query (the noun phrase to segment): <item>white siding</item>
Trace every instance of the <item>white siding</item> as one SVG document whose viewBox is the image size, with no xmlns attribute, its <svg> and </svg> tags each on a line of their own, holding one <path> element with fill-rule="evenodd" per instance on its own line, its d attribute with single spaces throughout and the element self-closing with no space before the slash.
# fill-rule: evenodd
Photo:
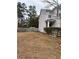
<svg viewBox="0 0 79 59">
<path fill-rule="evenodd" d="M 39 21 L 39 30 L 40 32 L 44 32 L 44 28 L 46 27 L 46 23 L 44 22 L 47 20 L 48 14 L 45 10 L 42 9 L 40 14 Z"/>
<path fill-rule="evenodd" d="M 48 19 L 52 19 L 56 20 L 56 23 L 51 27 L 60 27 L 60 23 L 61 23 L 60 19 L 57 19 L 56 14 L 57 11 L 55 10 L 54 12 L 50 11 L 52 12 L 48 11 L 46 13 L 46 9 L 42 9 L 40 13 L 39 22 L 39 31 L 41 32 L 45 32 L 44 29 L 46 26 L 46 22 L 44 22 Z M 51 18 L 48 18 L 48 15 L 51 15 Z"/>
<path fill-rule="evenodd" d="M 51 27 L 55 27 L 60 28 L 61 26 L 61 21 L 60 20 L 56 20 L 55 24 Z"/>
</svg>

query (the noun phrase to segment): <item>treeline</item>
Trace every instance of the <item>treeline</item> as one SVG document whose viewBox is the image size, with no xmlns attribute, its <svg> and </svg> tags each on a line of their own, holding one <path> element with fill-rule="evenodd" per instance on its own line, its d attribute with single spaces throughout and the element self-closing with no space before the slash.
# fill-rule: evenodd
<svg viewBox="0 0 79 59">
<path fill-rule="evenodd" d="M 39 16 L 38 16 L 36 11 L 36 7 L 31 5 L 27 8 L 26 4 L 24 3 L 18 2 L 17 5 L 17 15 L 18 23 L 18 27 L 34 27 L 38 28 L 38 22 Z"/>
</svg>

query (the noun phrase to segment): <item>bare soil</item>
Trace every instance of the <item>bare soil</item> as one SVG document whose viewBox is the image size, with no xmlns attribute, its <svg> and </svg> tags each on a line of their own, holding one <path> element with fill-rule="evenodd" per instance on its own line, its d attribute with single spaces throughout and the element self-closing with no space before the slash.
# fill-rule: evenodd
<svg viewBox="0 0 79 59">
<path fill-rule="evenodd" d="M 60 44 L 61 46 L 61 39 L 60 41 L 61 38 L 60 37 L 56 38 L 52 38 L 52 37 L 44 33 L 36 32 L 18 32 L 17 35 L 17 59 L 62 59 L 60 58 L 61 56 L 61 49 Z"/>
</svg>

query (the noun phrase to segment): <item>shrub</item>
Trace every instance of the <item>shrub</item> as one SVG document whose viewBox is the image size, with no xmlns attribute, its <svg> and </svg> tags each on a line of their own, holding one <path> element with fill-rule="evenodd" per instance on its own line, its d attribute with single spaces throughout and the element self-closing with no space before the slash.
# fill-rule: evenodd
<svg viewBox="0 0 79 59">
<path fill-rule="evenodd" d="M 47 28 L 48 27 L 44 28 L 45 32 L 48 34 L 52 34 L 52 28 L 51 27 Z"/>
</svg>

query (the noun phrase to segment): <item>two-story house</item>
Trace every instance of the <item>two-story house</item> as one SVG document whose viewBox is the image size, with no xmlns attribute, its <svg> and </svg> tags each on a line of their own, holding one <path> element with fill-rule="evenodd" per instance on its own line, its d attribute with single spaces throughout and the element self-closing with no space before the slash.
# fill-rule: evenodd
<svg viewBox="0 0 79 59">
<path fill-rule="evenodd" d="M 50 27 L 58 29 L 61 29 L 61 6 L 60 6 L 53 8 L 53 10 L 46 9 L 42 9 L 40 13 L 39 22 L 39 31 L 41 32 L 45 32 L 44 28 L 46 27 Z"/>
</svg>

